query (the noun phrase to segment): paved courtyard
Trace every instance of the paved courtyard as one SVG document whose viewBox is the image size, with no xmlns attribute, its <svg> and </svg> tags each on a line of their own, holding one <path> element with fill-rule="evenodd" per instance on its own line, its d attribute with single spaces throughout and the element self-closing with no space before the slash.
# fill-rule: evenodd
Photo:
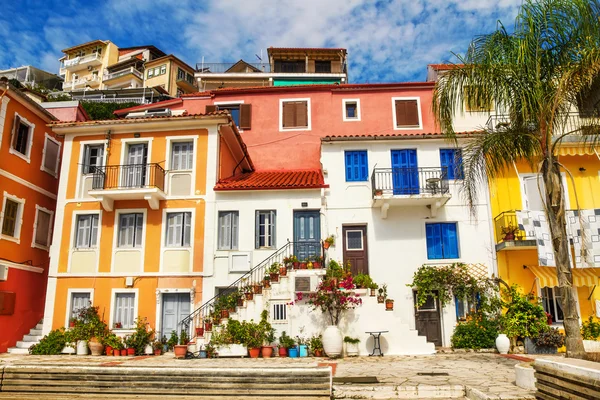
<svg viewBox="0 0 600 400">
<path fill-rule="evenodd" d="M 188 366 L 223 368 L 299 367 L 303 366 L 310 367 L 325 363 L 335 364 L 334 389 L 336 398 L 376 398 L 380 399 L 401 398 L 464 398 L 465 394 L 469 399 L 534 399 L 533 393 L 519 388 L 514 384 L 515 378 L 514 365 L 523 362 L 495 354 L 475 353 L 440 353 L 429 356 L 407 356 L 361 357 L 332 360 L 324 358 L 218 359 L 176 360 L 171 352 L 162 356 L 139 357 L 43 356 L 15 356 L 6 354 L 0 355 L 0 366 L 8 364 L 48 364 L 110 366 L 114 365 L 167 367 Z M 372 377 L 377 378 L 377 383 L 372 382 Z M 362 378 L 363 382 L 359 382 L 357 378 Z"/>
</svg>

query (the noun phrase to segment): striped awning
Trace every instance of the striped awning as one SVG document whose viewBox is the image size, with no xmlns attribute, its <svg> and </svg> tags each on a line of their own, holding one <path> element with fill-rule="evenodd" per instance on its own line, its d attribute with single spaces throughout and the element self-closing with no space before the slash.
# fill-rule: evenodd
<svg viewBox="0 0 600 400">
<path fill-rule="evenodd" d="M 589 145 L 582 144 L 577 146 L 566 146 L 564 145 L 559 148 L 559 156 L 570 156 L 595 155 L 594 149 L 591 149 Z"/>
<path fill-rule="evenodd" d="M 572 268 L 573 282 L 576 287 L 587 286 L 591 287 L 599 283 L 598 282 L 600 277 L 600 268 Z M 539 282 L 539 287 L 553 287 L 558 286 L 558 279 L 555 267 L 531 266 L 526 267 L 535 275 Z"/>
</svg>

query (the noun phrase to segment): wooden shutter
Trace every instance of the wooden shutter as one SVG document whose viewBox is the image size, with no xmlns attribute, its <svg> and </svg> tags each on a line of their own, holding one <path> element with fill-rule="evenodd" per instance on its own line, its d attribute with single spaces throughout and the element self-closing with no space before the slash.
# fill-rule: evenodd
<svg viewBox="0 0 600 400">
<path fill-rule="evenodd" d="M 239 129 L 251 129 L 251 104 L 240 104 Z"/>
<path fill-rule="evenodd" d="M 44 152 L 45 150 L 44 157 L 44 167 L 48 170 L 56 173 L 58 165 L 58 159 L 59 145 L 55 142 L 47 138 L 46 137 L 46 142 Z"/>
<path fill-rule="evenodd" d="M 282 124 L 283 128 L 295 127 L 296 119 L 295 121 L 296 115 L 296 103 L 292 102 L 284 102 L 282 108 Z"/>
<path fill-rule="evenodd" d="M 301 102 L 296 102 L 296 127 L 308 127 L 308 115 L 307 104 L 306 100 Z"/>
<path fill-rule="evenodd" d="M 4 214 L 4 219 L 2 229 L 2 234 L 14 237 L 16 232 L 16 227 L 18 211 L 19 204 L 16 202 L 10 200 L 6 200 Z"/>
<path fill-rule="evenodd" d="M 217 106 L 213 105 L 206 105 L 205 108 L 205 113 L 209 113 L 217 111 Z"/>
<path fill-rule="evenodd" d="M 419 125 L 418 108 L 418 104 L 416 100 L 396 100 L 395 104 L 396 118 L 396 127 L 402 127 L 417 126 Z"/>
<path fill-rule="evenodd" d="M 50 214 L 40 210 L 38 210 L 36 229 L 35 239 L 35 243 L 44 246 L 49 246 L 49 234 L 50 228 L 51 218 Z"/>
<path fill-rule="evenodd" d="M 21 119 L 18 115 L 15 115 L 15 117 L 13 121 L 13 126 L 11 140 L 11 147 L 14 148 L 16 147 L 16 143 L 18 134 L 18 130 L 20 125 Z"/>
</svg>

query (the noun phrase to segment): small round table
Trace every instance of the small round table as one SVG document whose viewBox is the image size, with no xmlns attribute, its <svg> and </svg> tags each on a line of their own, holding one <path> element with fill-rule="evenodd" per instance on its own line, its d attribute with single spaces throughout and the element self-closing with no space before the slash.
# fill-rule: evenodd
<svg viewBox="0 0 600 400">
<path fill-rule="evenodd" d="M 375 352 L 377 351 L 379 352 L 378 356 L 382 356 L 384 355 L 382 352 L 380 344 L 380 338 L 381 334 L 390 332 L 388 331 L 371 331 L 367 332 L 364 332 L 371 335 L 374 339 L 373 351 L 372 352 L 369 356 L 376 356 Z"/>
<path fill-rule="evenodd" d="M 427 178 L 426 181 L 427 187 L 431 190 L 432 194 L 437 194 L 441 180 L 441 179 L 437 177 Z"/>
</svg>

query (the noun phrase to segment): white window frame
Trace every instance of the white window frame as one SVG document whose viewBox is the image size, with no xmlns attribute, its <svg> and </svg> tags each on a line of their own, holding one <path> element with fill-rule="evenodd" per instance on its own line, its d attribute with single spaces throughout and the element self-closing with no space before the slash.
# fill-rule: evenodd
<svg viewBox="0 0 600 400">
<path fill-rule="evenodd" d="M 393 130 L 422 130 L 423 128 L 422 116 L 421 107 L 420 97 L 416 97 L 392 97 L 391 100 L 392 109 L 393 123 Z M 397 127 L 397 120 L 395 102 L 398 100 L 417 100 L 417 107 L 419 123 L 418 127 Z"/>
<path fill-rule="evenodd" d="M 543 184 L 543 178 L 541 173 L 522 173 L 518 174 L 520 186 L 520 191 L 522 206 L 522 210 L 528 210 L 525 189 L 525 179 L 529 178 L 533 178 L 537 177 Z M 568 183 L 567 178 L 565 172 L 561 172 L 561 182 L 563 186 L 564 197 L 565 201 L 565 209 L 567 210 L 571 208 L 570 203 L 570 199 L 568 189 Z M 541 199 L 545 202 L 545 198 Z"/>
<path fill-rule="evenodd" d="M 357 99 L 342 99 L 342 111 L 343 121 L 346 122 L 350 122 L 361 121 L 361 110 L 360 99 L 356 98 Z M 346 112 L 346 104 L 349 103 L 355 103 L 356 105 L 356 116 L 355 118 L 351 118 L 347 117 Z"/>
<path fill-rule="evenodd" d="M 166 74 L 167 68 L 167 64 L 163 64 L 159 66 L 160 68 L 160 75 Z"/>
<path fill-rule="evenodd" d="M 128 153 L 129 145 L 136 144 L 147 144 L 147 158 L 146 163 L 151 164 L 152 147 L 153 137 L 146 137 L 144 138 L 125 138 L 120 140 L 121 146 L 120 165 L 125 165 L 126 160 Z"/>
<path fill-rule="evenodd" d="M 35 217 L 34 221 L 33 230 L 32 242 L 31 247 L 40 249 L 48 251 L 51 243 L 52 231 L 53 225 L 54 211 L 47 209 L 36 204 L 35 207 Z M 36 243 L 36 239 L 38 220 L 39 213 L 40 211 L 44 212 L 50 215 L 50 219 L 48 229 L 48 236 L 47 241 L 48 245 L 44 246 Z"/>
<path fill-rule="evenodd" d="M 141 252 L 141 270 L 143 271 L 145 267 L 144 260 L 145 262 L 145 250 L 147 230 L 147 209 L 137 208 L 139 209 L 117 209 L 115 213 L 113 241 L 111 263 L 111 272 L 114 272 L 115 264 L 115 257 L 117 252 Z M 130 214 L 133 213 L 143 213 L 142 236 L 142 242 L 141 246 L 135 247 L 118 247 L 118 235 L 120 215 L 123 214 Z"/>
<path fill-rule="evenodd" d="M 543 299 L 543 290 L 544 288 L 549 289 L 552 291 L 552 302 L 553 300 L 555 310 L 557 310 L 559 305 L 562 309 L 562 306 L 558 300 L 557 302 L 555 287 L 541 287 L 539 290 L 539 299 Z M 565 311 L 563 309 L 563 320 L 559 321 L 554 319 L 554 316 L 552 317 L 553 321 L 553 325 L 560 325 L 562 326 L 564 322 Z M 541 302 L 544 303 L 544 300 Z M 578 306 L 578 302 L 577 300 L 577 304 Z M 543 308 L 543 304 L 542 305 Z"/>
<path fill-rule="evenodd" d="M 56 178 L 58 177 L 58 172 L 60 164 L 61 147 L 62 145 L 60 142 L 53 138 L 45 132 L 44 149 L 43 147 L 42 160 L 40 170 L 41 170 L 51 175 Z M 58 145 L 56 164 L 54 171 L 50 170 L 45 167 L 47 145 L 48 141 L 53 142 Z"/>
<path fill-rule="evenodd" d="M 92 140 L 90 141 L 84 141 L 80 142 L 80 147 L 78 161 L 77 176 L 75 198 L 81 199 L 84 198 L 84 194 L 81 192 L 83 184 L 84 177 L 90 174 L 83 174 L 83 168 L 80 167 L 84 164 L 85 150 L 85 145 L 103 145 L 104 153 L 102 163 L 102 167 L 106 167 L 107 158 L 106 154 L 107 142 L 106 140 Z"/>
<path fill-rule="evenodd" d="M 246 102 L 243 100 L 232 100 L 230 101 L 223 101 L 213 102 L 213 105 L 217 106 L 217 110 L 219 106 L 240 106 Z M 237 130 L 241 133 L 245 132 L 244 131 L 243 129 L 239 129 L 239 126 Z M 240 108 L 240 117 L 241 115 L 241 106 Z"/>
<path fill-rule="evenodd" d="M 191 196 L 196 193 L 197 153 L 198 155 L 197 147 L 198 143 L 197 142 L 198 136 L 174 136 L 166 138 L 165 166 L 168 166 L 167 172 L 168 178 L 166 181 L 166 193 L 170 193 L 170 182 L 172 175 L 191 172 L 191 180 L 192 182 L 189 195 Z M 171 160 L 172 144 L 178 142 L 188 142 L 193 141 L 193 168 L 190 170 L 170 170 Z M 179 195 L 174 197 L 180 197 Z"/>
<path fill-rule="evenodd" d="M 67 291 L 67 297 L 65 317 L 65 327 L 69 326 L 70 317 L 71 313 L 72 298 L 72 294 L 77 293 L 85 294 L 89 294 L 91 303 L 93 306 L 94 294 L 94 288 L 68 288 Z"/>
<path fill-rule="evenodd" d="M 136 249 L 140 249 L 144 247 L 144 232 L 146 223 L 147 223 L 145 214 L 140 212 L 123 212 L 122 211 L 118 213 L 118 218 L 115 225 L 117 229 L 115 230 L 116 242 L 116 247 L 120 250 Z M 121 229 L 120 224 L 120 220 L 123 215 L 133 215 L 133 234 L 132 238 L 133 242 L 130 246 L 129 244 L 121 246 L 120 243 L 120 233 Z M 137 229 L 138 215 L 142 214 L 142 236 L 140 241 L 138 238 L 137 233 Z M 137 245 L 138 240 L 141 242 Z"/>
<path fill-rule="evenodd" d="M 72 243 L 73 248 L 77 250 L 90 250 L 99 248 L 99 239 L 101 228 L 101 220 L 100 222 L 101 217 L 99 212 L 87 212 L 83 213 L 78 213 L 73 215 Z M 77 247 L 78 229 L 78 221 L 80 216 L 89 216 L 98 215 L 98 231 L 95 246 L 85 247 L 80 247 L 82 248 Z M 91 225 L 90 227 L 90 235 L 91 233 Z"/>
<path fill-rule="evenodd" d="M 79 251 L 86 252 L 96 252 L 96 271 L 99 267 L 100 257 L 100 247 L 102 231 L 102 220 L 103 214 L 102 210 L 83 210 L 81 211 L 73 211 L 73 217 L 71 223 L 71 234 L 69 239 L 70 247 L 67 272 L 71 273 L 72 259 L 72 254 Z M 76 235 L 77 229 L 77 219 L 79 215 L 91 215 L 98 215 L 98 228 L 97 243 L 96 247 L 84 248 L 77 248 L 75 244 Z"/>
<path fill-rule="evenodd" d="M 24 198 L 22 199 L 5 191 L 3 192 L 2 211 L 0 214 L 0 240 L 5 240 L 14 242 L 20 244 L 21 229 L 23 224 L 24 213 L 24 209 L 26 200 Z M 1 231 L 4 219 L 4 216 L 6 205 L 7 198 L 8 199 L 20 204 L 17 211 L 17 215 L 15 223 L 15 236 L 2 235 Z"/>
<path fill-rule="evenodd" d="M 28 163 L 31 163 L 30 157 L 33 144 L 33 140 L 35 129 L 35 124 L 34 124 L 16 112 L 15 111 L 14 115 L 19 117 L 21 122 L 29 126 L 30 132 L 28 139 L 27 150 L 27 154 L 25 155 L 16 150 L 12 147 L 13 145 L 14 135 L 17 135 L 18 129 L 14 132 L 12 132 L 11 139 L 9 145 L 9 153 L 14 155 L 24 160 Z M 13 127 L 13 129 L 17 127 Z"/>
<path fill-rule="evenodd" d="M 187 209 L 179 208 L 164 208 L 163 211 L 163 217 L 162 221 L 163 229 L 162 228 L 163 234 L 161 239 L 161 243 L 163 244 L 164 249 L 189 249 L 193 248 L 194 240 L 195 218 L 195 209 L 191 208 L 185 208 Z M 190 228 L 190 244 L 187 246 L 168 246 L 166 243 L 168 227 L 168 219 L 167 221 L 168 214 L 173 214 L 176 213 L 191 213 Z"/>
<path fill-rule="evenodd" d="M 237 252 L 240 246 L 239 240 L 240 236 L 240 214 L 239 210 L 218 210 L 216 214 L 217 220 L 216 219 L 217 247 L 217 251 L 233 251 Z M 233 248 L 232 242 L 230 248 L 220 248 L 220 228 L 219 221 L 221 213 L 230 213 L 235 214 L 236 212 L 238 217 L 237 232 L 237 247 Z M 233 223 L 232 225 L 232 231 L 233 229 Z"/>
<path fill-rule="evenodd" d="M 270 313 L 269 311 L 270 319 L 270 323 L 273 324 L 288 324 L 290 319 L 288 306 L 286 302 L 272 301 L 274 302 L 270 302 L 271 306 Z M 285 319 L 275 319 L 275 307 L 277 306 L 283 308 L 283 309 L 285 313 Z"/>
<path fill-rule="evenodd" d="M 276 249 L 277 239 L 276 241 L 277 225 L 277 210 L 255 210 L 255 250 L 270 249 Z M 264 214 L 268 214 L 269 219 L 269 225 L 265 224 L 265 242 L 269 237 L 271 245 L 267 246 L 260 246 L 260 239 L 259 235 L 260 229 L 260 213 Z M 275 221 L 270 221 L 271 216 Z M 274 227 L 271 231 L 271 224 Z"/>
<path fill-rule="evenodd" d="M 120 293 L 128 294 L 133 293 L 135 294 L 134 307 L 134 317 L 133 321 L 136 321 L 139 317 L 139 288 L 127 289 L 117 289 L 113 288 L 111 292 L 110 312 L 109 323 L 109 329 L 114 330 L 114 321 L 116 302 L 116 295 Z M 135 330 L 135 328 L 122 328 L 124 329 L 119 329 L 115 332 L 128 333 L 133 333 Z"/>
<path fill-rule="evenodd" d="M 347 251 L 364 251 L 364 234 L 363 230 L 359 229 L 349 229 L 345 231 L 345 242 L 346 246 L 345 246 Z M 361 247 L 359 248 L 352 249 L 348 248 L 349 241 L 348 238 L 348 233 L 350 233 L 351 232 L 360 232 L 361 236 Z"/>
<path fill-rule="evenodd" d="M 286 98 L 284 99 L 279 99 L 279 131 L 282 132 L 307 131 L 311 131 L 312 126 L 311 117 L 312 114 L 311 109 L 311 98 Z M 300 101 L 307 101 L 307 127 L 303 127 L 283 128 L 283 103 L 288 102 L 297 102 Z"/>
</svg>

